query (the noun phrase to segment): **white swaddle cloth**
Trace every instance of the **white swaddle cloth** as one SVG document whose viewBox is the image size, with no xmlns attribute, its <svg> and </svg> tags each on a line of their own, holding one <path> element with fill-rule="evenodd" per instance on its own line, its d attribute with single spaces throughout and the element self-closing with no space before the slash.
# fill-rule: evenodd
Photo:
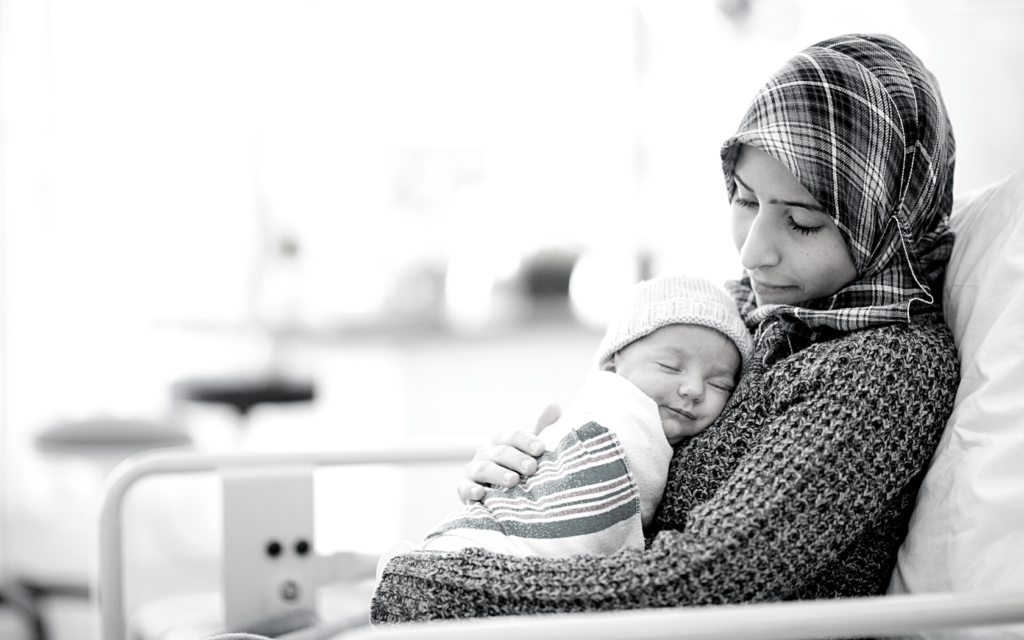
<svg viewBox="0 0 1024 640">
<path fill-rule="evenodd" d="M 479 546 L 500 553 L 554 557 L 579 554 L 610 554 L 626 548 L 642 550 L 644 545 L 643 528 L 650 524 L 664 490 L 672 449 L 665 437 L 656 403 L 625 378 L 614 373 L 599 371 L 590 376 L 571 407 L 557 422 L 540 432 L 548 450 L 539 458 L 538 471 L 511 489 L 488 489 L 482 501 L 474 502 L 452 514 L 425 538 L 422 549 L 450 551 Z"/>
</svg>

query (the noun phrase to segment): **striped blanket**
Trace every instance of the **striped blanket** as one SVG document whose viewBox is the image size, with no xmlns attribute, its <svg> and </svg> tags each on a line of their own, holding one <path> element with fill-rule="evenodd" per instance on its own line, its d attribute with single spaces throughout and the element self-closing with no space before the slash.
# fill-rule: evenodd
<svg viewBox="0 0 1024 640">
<path fill-rule="evenodd" d="M 590 377 L 573 405 L 559 421 L 542 432 L 548 450 L 539 458 L 538 471 L 513 488 L 488 490 L 483 498 L 450 515 L 426 537 L 423 549 L 450 551 L 477 545 L 501 553 L 555 557 L 585 553 L 607 555 L 625 548 L 643 549 L 643 526 L 650 522 L 662 494 L 672 451 L 665 438 L 655 403 L 620 375 L 598 371 Z"/>
</svg>

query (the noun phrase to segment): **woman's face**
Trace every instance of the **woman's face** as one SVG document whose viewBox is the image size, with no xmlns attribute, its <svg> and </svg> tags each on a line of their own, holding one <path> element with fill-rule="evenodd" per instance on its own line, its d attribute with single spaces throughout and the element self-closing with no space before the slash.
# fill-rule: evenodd
<svg viewBox="0 0 1024 640">
<path fill-rule="evenodd" d="M 773 304 L 797 305 L 810 300 L 829 296 L 857 278 L 857 272 L 850 252 L 833 220 L 787 168 L 773 157 L 754 147 L 742 145 L 734 171 L 736 191 L 731 203 L 733 236 L 742 264 L 750 278 L 758 305 Z"/>
</svg>

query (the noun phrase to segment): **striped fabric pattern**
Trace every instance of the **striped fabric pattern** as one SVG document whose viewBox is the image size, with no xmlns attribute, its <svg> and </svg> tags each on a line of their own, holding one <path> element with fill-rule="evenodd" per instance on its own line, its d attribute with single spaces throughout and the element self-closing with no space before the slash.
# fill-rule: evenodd
<svg viewBox="0 0 1024 640">
<path fill-rule="evenodd" d="M 767 318 L 788 317 L 812 329 L 826 327 L 844 332 L 897 322 L 910 322 L 912 315 L 937 309 L 943 270 L 952 249 L 953 235 L 947 223 L 952 203 L 955 146 L 952 129 L 935 79 L 914 54 L 892 37 L 881 35 L 849 35 L 830 39 L 809 47 L 787 62 L 756 95 L 735 135 L 723 144 L 721 155 L 729 200 L 735 193 L 733 172 L 741 143 L 764 150 L 787 167 L 832 217 L 851 251 L 859 278 L 833 295 L 797 306 L 771 305 L 757 308 L 747 280 L 729 284 L 750 327 L 760 326 Z"/>
<path fill-rule="evenodd" d="M 427 540 L 439 535 L 459 530 L 493 531 L 512 537 L 536 540 L 575 537 L 605 530 L 618 523 L 640 515 L 639 493 L 627 466 L 624 452 L 616 436 L 610 431 L 596 422 L 589 422 L 564 436 L 555 450 L 546 452 L 539 458 L 538 471 L 513 489 L 488 489 L 482 502 L 471 503 L 451 516 L 427 536 Z"/>
</svg>

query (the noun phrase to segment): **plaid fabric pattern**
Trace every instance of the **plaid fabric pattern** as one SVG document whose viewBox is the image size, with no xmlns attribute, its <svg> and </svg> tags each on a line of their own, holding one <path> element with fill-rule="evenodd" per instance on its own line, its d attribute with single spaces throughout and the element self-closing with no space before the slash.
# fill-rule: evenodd
<svg viewBox="0 0 1024 640">
<path fill-rule="evenodd" d="M 936 80 L 916 56 L 898 41 L 885 35 L 848 35 L 823 41 L 800 52 L 772 77 L 753 100 L 736 134 L 724 143 L 721 153 L 726 185 L 730 201 L 736 190 L 733 173 L 741 143 L 757 147 L 784 164 L 832 217 L 850 249 L 859 278 L 830 297 L 809 301 L 800 306 L 768 305 L 757 309 L 748 279 L 728 284 L 749 326 L 762 326 L 766 320 L 783 318 L 811 333 L 823 328 L 847 332 L 878 325 L 910 321 L 912 315 L 938 308 L 942 274 L 954 241 L 947 221 L 951 210 L 955 149 L 953 134 Z"/>
</svg>

